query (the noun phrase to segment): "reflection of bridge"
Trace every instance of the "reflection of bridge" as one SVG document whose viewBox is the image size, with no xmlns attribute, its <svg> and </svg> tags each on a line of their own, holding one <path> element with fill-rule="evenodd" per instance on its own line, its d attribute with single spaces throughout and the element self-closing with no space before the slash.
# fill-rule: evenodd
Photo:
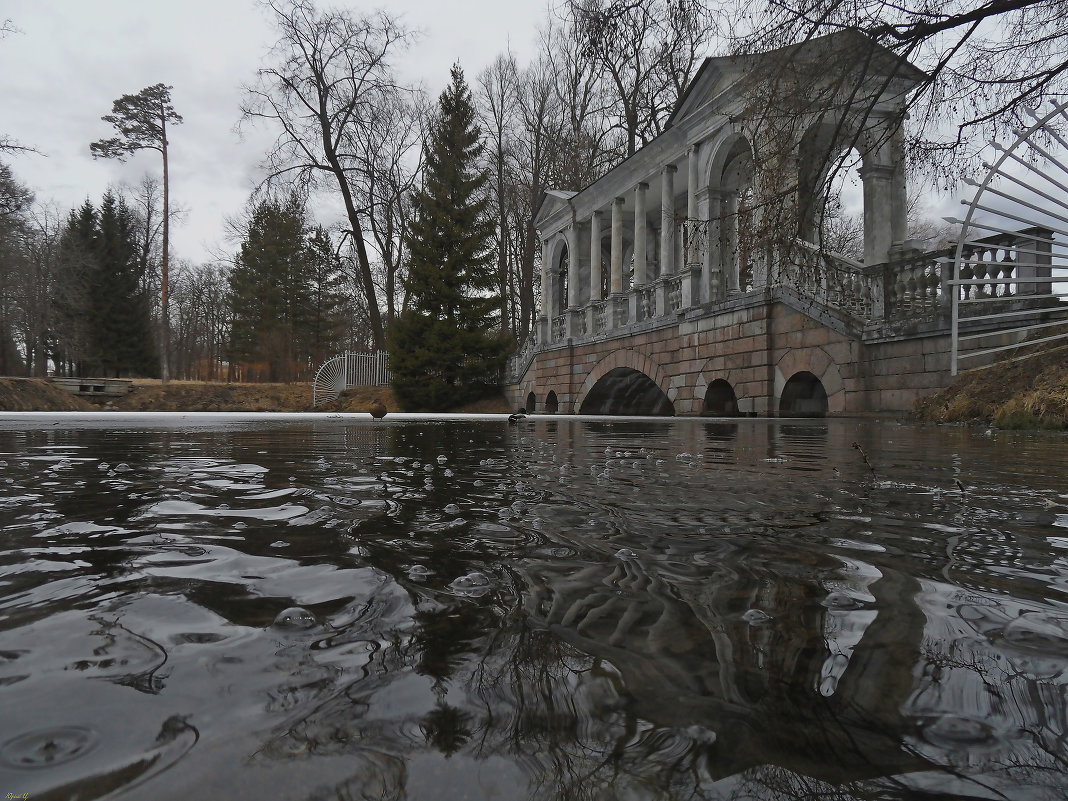
<svg viewBox="0 0 1068 801">
<path fill-rule="evenodd" d="M 951 252 L 926 253 L 906 239 L 904 156 L 900 124 L 906 96 L 919 76 L 913 67 L 853 34 L 840 34 L 825 49 L 856 54 L 857 63 L 878 64 L 851 89 L 853 105 L 832 119 L 825 107 L 793 112 L 796 130 L 788 147 L 771 141 L 747 108 L 746 87 L 763 67 L 783 53 L 707 60 L 671 117 L 664 134 L 581 192 L 547 192 L 534 220 L 542 236 L 542 315 L 524 350 L 513 361 L 509 383 L 514 403 L 531 411 L 661 414 L 808 414 L 907 410 L 914 400 L 950 383 L 950 312 L 952 291 L 970 299 L 986 293 L 1016 313 L 1038 304 L 1026 295 L 1049 292 L 1033 278 L 1049 275 L 1048 232 L 1032 229 L 979 241 L 959 276 L 953 276 Z M 864 200 L 864 262 L 853 261 L 817 246 L 828 164 L 851 147 L 859 149 Z M 1011 343 L 1013 334 L 967 340 L 973 350 Z M 988 279 L 1000 284 L 955 286 L 950 279 Z M 802 64 L 810 55 L 800 50 L 788 56 Z"/>
</svg>

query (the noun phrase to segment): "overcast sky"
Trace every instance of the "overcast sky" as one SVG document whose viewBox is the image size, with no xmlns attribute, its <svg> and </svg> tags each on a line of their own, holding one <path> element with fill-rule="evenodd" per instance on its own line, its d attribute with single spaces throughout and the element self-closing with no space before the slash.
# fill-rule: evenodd
<svg viewBox="0 0 1068 801">
<path fill-rule="evenodd" d="M 243 86 L 251 82 L 277 36 L 264 10 L 252 0 L 91 0 L 0 0 L 0 21 L 9 20 L 20 31 L 0 41 L 0 132 L 44 153 L 7 158 L 18 180 L 30 187 L 41 201 L 54 200 L 63 213 L 88 198 L 97 204 L 109 184 L 125 181 L 135 185 L 145 173 L 162 174 L 158 153 L 142 152 L 124 164 L 90 157 L 89 142 L 114 135 L 114 129 L 100 119 L 118 97 L 160 82 L 173 86 L 172 101 L 185 122 L 169 134 L 172 200 L 188 212 L 172 229 L 172 251 L 180 260 L 207 261 L 211 253 L 233 248 L 225 242 L 224 221 L 241 210 L 260 175 L 257 165 L 271 136 L 247 132 L 243 142 L 235 132 Z M 403 78 L 422 83 L 435 99 L 447 83 L 450 66 L 458 59 L 470 81 L 509 45 L 523 64 L 535 51 L 536 29 L 546 17 L 546 0 L 394 0 L 387 4 L 343 0 L 330 4 L 362 13 L 384 7 L 424 33 L 402 61 Z"/>
</svg>

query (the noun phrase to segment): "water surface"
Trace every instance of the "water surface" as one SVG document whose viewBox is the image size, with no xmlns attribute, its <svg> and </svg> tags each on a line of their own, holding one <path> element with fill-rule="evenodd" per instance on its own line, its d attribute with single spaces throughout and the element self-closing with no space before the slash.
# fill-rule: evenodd
<svg viewBox="0 0 1068 801">
<path fill-rule="evenodd" d="M 1068 794 L 1068 455 L 1063 437 L 841 420 L 815 422 L 529 418 L 525 421 L 334 417 L 276 418 L 190 415 L 3 416 L 0 426 L 0 791 L 45 798 L 499 799 L 970 798 L 1059 799 Z"/>
</svg>

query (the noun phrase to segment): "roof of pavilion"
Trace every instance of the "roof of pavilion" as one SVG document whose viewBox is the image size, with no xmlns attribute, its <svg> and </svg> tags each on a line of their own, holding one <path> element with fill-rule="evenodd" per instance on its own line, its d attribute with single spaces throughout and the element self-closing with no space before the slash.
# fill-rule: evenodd
<svg viewBox="0 0 1068 801">
<path fill-rule="evenodd" d="M 706 58 L 668 119 L 664 131 L 608 172 L 579 191 L 549 190 L 544 193 L 533 215 L 536 228 L 541 228 L 544 222 L 565 206 L 614 183 L 623 168 L 639 166 L 644 159 L 655 163 L 669 141 L 677 141 L 681 145 L 685 145 L 685 121 L 710 105 L 724 104 L 724 94 L 737 99 L 741 94 L 730 89 L 743 77 L 771 67 L 781 73 L 786 66 L 807 64 L 819 67 L 827 65 L 827 53 L 835 53 L 844 64 L 860 65 L 864 77 L 878 78 L 878 85 L 886 87 L 893 81 L 900 81 L 906 93 L 928 77 L 925 73 L 892 51 L 855 29 L 846 29 L 800 43 L 761 53 L 711 57 Z"/>
</svg>

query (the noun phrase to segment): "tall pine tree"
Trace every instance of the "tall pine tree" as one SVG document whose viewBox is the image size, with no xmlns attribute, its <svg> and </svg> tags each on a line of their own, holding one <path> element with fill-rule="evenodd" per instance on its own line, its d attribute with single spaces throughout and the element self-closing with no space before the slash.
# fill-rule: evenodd
<svg viewBox="0 0 1068 801">
<path fill-rule="evenodd" d="M 496 390 L 509 346 L 500 329 L 500 300 L 496 283 L 493 222 L 487 212 L 487 172 L 479 167 L 482 143 L 470 92 L 458 63 L 451 69 L 451 83 L 441 95 L 437 115 L 431 123 L 425 156 L 424 183 L 413 199 L 413 220 L 409 229 L 408 308 L 393 323 L 388 336 L 394 395 L 406 409 L 444 410 L 486 395 Z"/>
</svg>

